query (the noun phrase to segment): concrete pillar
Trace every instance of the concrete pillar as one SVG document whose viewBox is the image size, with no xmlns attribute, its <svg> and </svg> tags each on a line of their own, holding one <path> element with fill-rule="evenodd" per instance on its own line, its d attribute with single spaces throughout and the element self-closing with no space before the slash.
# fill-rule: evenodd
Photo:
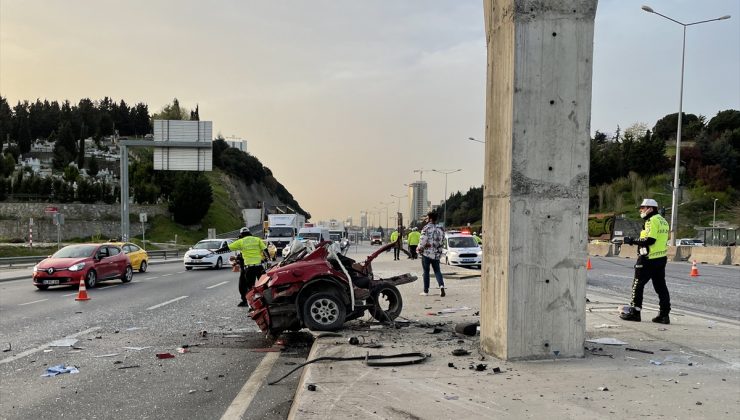
<svg viewBox="0 0 740 420">
<path fill-rule="evenodd" d="M 484 260 L 481 297 L 481 345 L 483 351 L 507 360 L 538 359 L 558 357 L 582 357 L 585 331 L 585 303 L 591 91 L 594 22 L 597 0 L 484 0 L 488 56 L 486 143 L 483 222 Z"/>
</svg>

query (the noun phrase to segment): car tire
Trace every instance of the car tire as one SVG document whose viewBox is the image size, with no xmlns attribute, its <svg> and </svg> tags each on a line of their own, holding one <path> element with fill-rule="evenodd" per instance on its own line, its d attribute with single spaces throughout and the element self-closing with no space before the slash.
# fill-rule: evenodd
<svg viewBox="0 0 740 420">
<path fill-rule="evenodd" d="M 193 267 L 187 266 L 186 265 L 185 270 L 189 271 L 193 269 Z"/>
<path fill-rule="evenodd" d="M 84 280 L 86 288 L 92 289 L 93 288 L 97 286 L 97 275 L 95 271 L 94 270 L 90 270 L 86 275 Z"/>
<path fill-rule="evenodd" d="M 132 281 L 133 275 L 133 271 L 131 266 L 127 265 L 123 273 L 120 278 L 123 283 L 127 283 Z"/>
<path fill-rule="evenodd" d="M 308 297 L 303 306 L 303 321 L 307 328 L 316 331 L 332 331 L 337 330 L 342 327 L 346 314 L 346 309 L 344 304 L 341 299 L 335 293 L 319 292 Z"/>
<path fill-rule="evenodd" d="M 42 291 L 46 290 L 50 287 L 47 285 L 36 285 L 37 288 Z"/>
<path fill-rule="evenodd" d="M 403 301 L 399 290 L 393 284 L 386 284 L 375 290 L 371 295 L 370 303 L 374 306 L 370 309 L 370 313 L 373 318 L 381 322 L 389 322 L 395 320 L 401 313 L 403 306 Z"/>
<path fill-rule="evenodd" d="M 139 268 L 139 272 L 142 273 L 146 272 L 148 267 L 148 264 L 146 260 L 145 260 L 143 261 L 142 261 Z"/>
<path fill-rule="evenodd" d="M 220 270 L 222 267 L 222 259 L 223 258 L 219 257 L 216 262 L 213 268 L 216 270 Z"/>
</svg>

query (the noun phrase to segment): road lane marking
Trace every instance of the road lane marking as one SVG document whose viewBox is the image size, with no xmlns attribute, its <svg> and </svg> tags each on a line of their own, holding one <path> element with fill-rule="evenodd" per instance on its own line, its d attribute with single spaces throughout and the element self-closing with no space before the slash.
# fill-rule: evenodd
<svg viewBox="0 0 740 420">
<path fill-rule="evenodd" d="M 620 278 L 629 279 L 631 280 L 635 277 L 631 276 L 618 275 L 608 274 L 603 274 L 604 277 L 609 277 Z"/>
<path fill-rule="evenodd" d="M 40 351 L 50 346 L 53 342 L 58 340 L 53 341 L 45 344 L 33 349 L 27 350 L 16 355 L 5 359 L 0 360 L 0 364 L 3 364 L 11 362 Z M 100 329 L 102 327 L 94 327 L 65 337 L 62 339 L 69 339 L 73 338 L 90 333 Z"/>
<path fill-rule="evenodd" d="M 49 300 L 47 299 L 40 299 L 42 300 L 38 300 L 30 302 L 29 302 L 18 304 L 18 306 L 21 306 L 28 305 L 45 301 Z"/>
<path fill-rule="evenodd" d="M 257 392 L 271 370 L 274 364 L 278 360 L 280 353 L 278 352 L 267 353 L 233 401 L 221 418 L 223 420 L 241 419 L 248 408 Z"/>
<path fill-rule="evenodd" d="M 219 286 L 225 284 L 230 283 L 227 281 L 225 281 L 208 287 L 205 289 L 211 289 Z"/>
<path fill-rule="evenodd" d="M 147 278 L 143 279 L 145 280 L 151 280 L 156 278 L 158 277 L 149 277 Z"/>
<path fill-rule="evenodd" d="M 179 271 L 181 272 L 176 272 L 176 274 L 182 274 L 186 272 L 187 271 Z"/>
<path fill-rule="evenodd" d="M 62 295 L 62 297 L 66 297 L 76 295 L 79 293 L 77 292 L 72 292 L 74 293 L 70 293 L 68 294 Z"/>
<path fill-rule="evenodd" d="M 170 276 L 174 274 L 175 273 L 171 273 L 167 274 L 163 274 L 162 277 Z"/>
<path fill-rule="evenodd" d="M 146 309 L 148 310 L 152 310 L 169 304 L 186 298 L 189 296 L 180 296 L 180 297 L 164 302 L 160 304 L 155 305 L 148 308 Z"/>
</svg>

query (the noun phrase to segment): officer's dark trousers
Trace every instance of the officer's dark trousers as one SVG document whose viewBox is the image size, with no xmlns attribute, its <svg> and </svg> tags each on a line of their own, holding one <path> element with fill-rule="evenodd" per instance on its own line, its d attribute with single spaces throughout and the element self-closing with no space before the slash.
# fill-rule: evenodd
<svg viewBox="0 0 740 420">
<path fill-rule="evenodd" d="M 643 296 L 643 291 L 646 284 L 651 280 L 655 291 L 659 298 L 660 312 L 661 315 L 666 315 L 671 311 L 670 298 L 665 279 L 665 269 L 668 257 L 664 257 L 650 260 L 644 257 L 639 257 L 635 266 L 635 273 L 632 288 L 631 306 L 642 308 Z"/>
<path fill-rule="evenodd" d="M 394 248 L 394 260 L 398 260 L 400 255 L 400 246 L 396 245 Z"/>
<path fill-rule="evenodd" d="M 242 266 L 242 267 L 239 279 L 239 289 L 240 297 L 243 302 L 246 302 L 246 295 L 256 282 L 256 281 L 263 272 L 263 268 L 262 265 L 256 265 L 252 266 Z"/>
<path fill-rule="evenodd" d="M 417 258 L 417 245 L 409 245 L 409 248 L 412 260 Z"/>
</svg>

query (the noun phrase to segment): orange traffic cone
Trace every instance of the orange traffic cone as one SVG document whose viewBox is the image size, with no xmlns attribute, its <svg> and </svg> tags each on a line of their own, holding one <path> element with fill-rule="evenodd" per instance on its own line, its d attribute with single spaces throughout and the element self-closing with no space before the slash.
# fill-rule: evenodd
<svg viewBox="0 0 740 420">
<path fill-rule="evenodd" d="M 586 270 L 590 270 L 592 269 L 592 265 L 590 259 L 589 257 L 587 260 Z"/>
<path fill-rule="evenodd" d="M 85 282 L 84 278 L 81 278 L 79 288 L 78 294 L 75 300 L 77 301 L 90 300 L 86 290 Z"/>
<path fill-rule="evenodd" d="M 700 275 L 699 274 L 696 262 L 694 259 L 690 273 L 691 278 L 692 277 L 696 277 Z"/>
</svg>

